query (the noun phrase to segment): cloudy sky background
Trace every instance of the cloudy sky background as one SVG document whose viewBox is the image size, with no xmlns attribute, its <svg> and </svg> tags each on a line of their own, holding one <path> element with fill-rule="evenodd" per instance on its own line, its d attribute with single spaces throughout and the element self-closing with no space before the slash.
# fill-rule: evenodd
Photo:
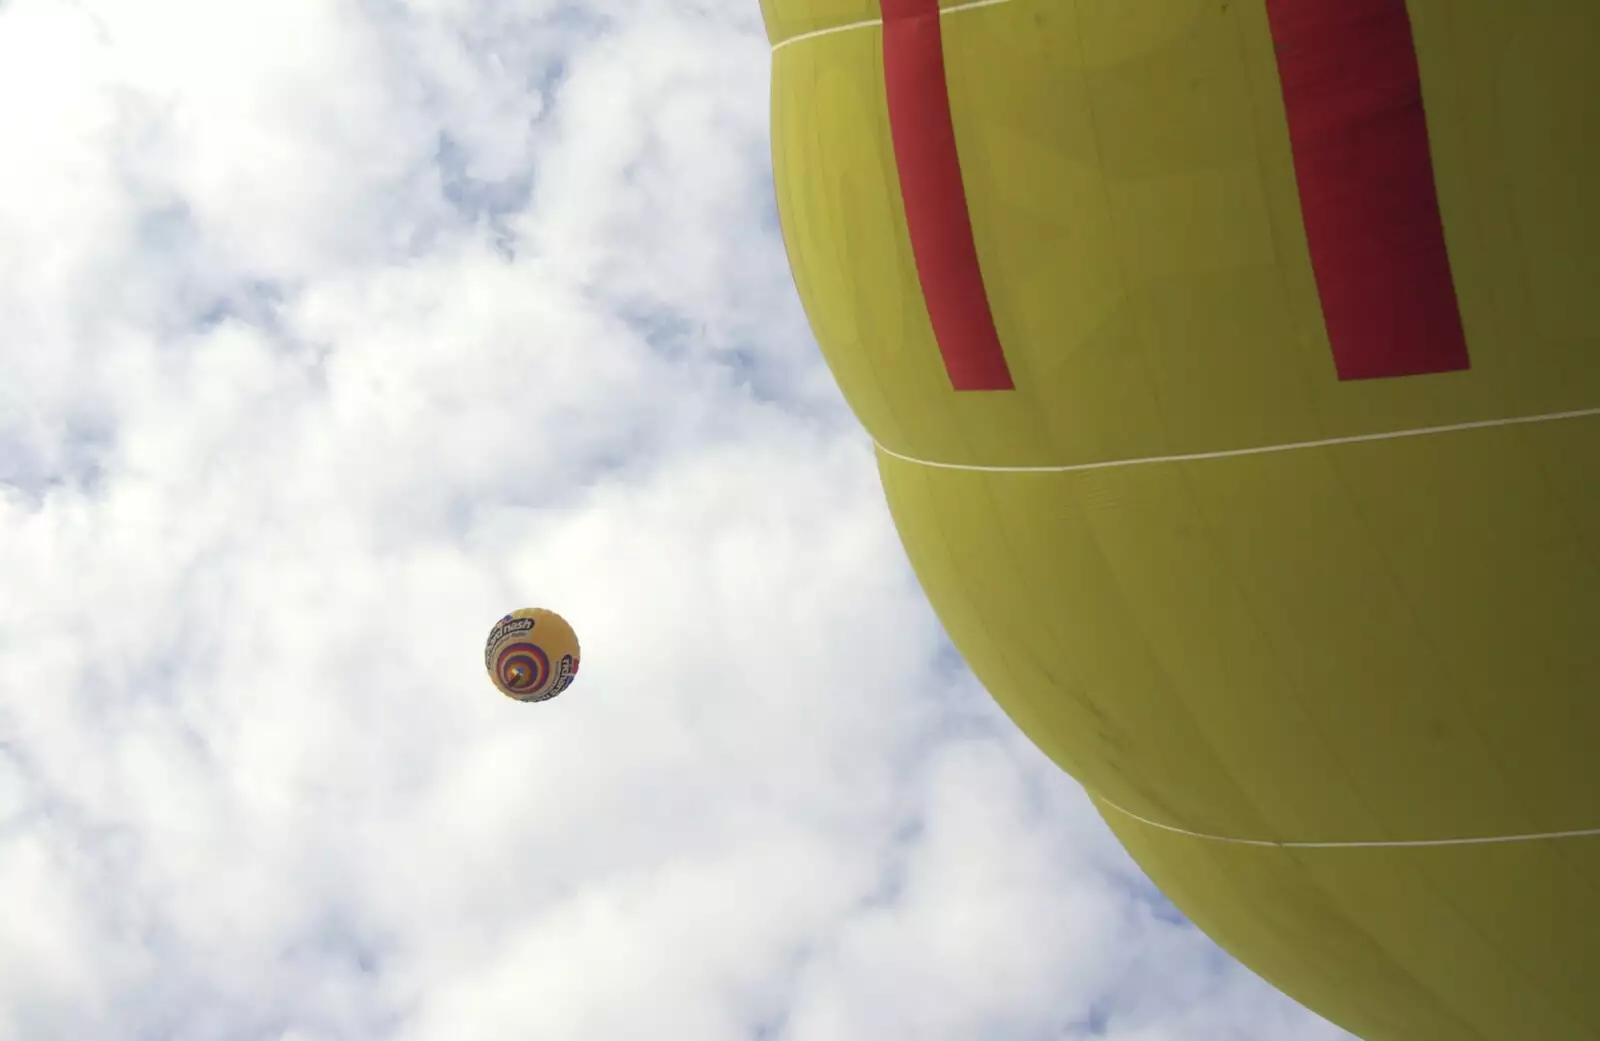
<svg viewBox="0 0 1600 1041">
<path fill-rule="evenodd" d="M 0 0 L 0 1041 L 1068 1041 L 1331 1041 L 1342 1036 L 1244 972 L 1172 912 L 1117 847 L 1078 789 L 1017 734 L 951 653 L 895 541 L 865 437 L 843 405 L 805 328 L 776 229 L 768 152 L 768 53 L 755 0 Z M 580 683 L 554 703 L 523 707 L 496 694 L 481 671 L 481 640 L 501 613 L 530 603 L 558 608 L 577 625 L 586 652 Z"/>
</svg>

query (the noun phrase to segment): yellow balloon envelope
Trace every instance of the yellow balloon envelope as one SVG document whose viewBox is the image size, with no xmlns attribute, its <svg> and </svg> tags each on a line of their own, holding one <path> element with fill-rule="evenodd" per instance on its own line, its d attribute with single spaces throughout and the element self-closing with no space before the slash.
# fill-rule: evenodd
<svg viewBox="0 0 1600 1041">
<path fill-rule="evenodd" d="M 1600 1034 L 1600 337 L 1600 2 L 1568 0 L 761 0 L 773 53 L 773 152 L 782 226 L 797 285 L 818 340 L 850 404 L 876 442 L 885 491 L 911 561 L 952 639 L 993 696 L 1040 747 L 1084 785 L 1125 847 L 1196 925 L 1282 990 L 1369 1041 L 1576 1041 Z"/>
<path fill-rule="evenodd" d="M 516 700 L 530 702 L 549 700 L 566 690 L 577 676 L 580 660 L 580 646 L 574 630 L 560 615 L 542 608 L 523 608 L 506 615 L 491 628 L 485 649 L 485 665 L 491 679 L 502 693 Z"/>
</svg>

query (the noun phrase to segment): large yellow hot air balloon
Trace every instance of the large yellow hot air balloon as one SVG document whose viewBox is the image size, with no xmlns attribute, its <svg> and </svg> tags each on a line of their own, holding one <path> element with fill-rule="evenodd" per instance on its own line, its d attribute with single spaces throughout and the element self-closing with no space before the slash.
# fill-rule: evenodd
<svg viewBox="0 0 1600 1041">
<path fill-rule="evenodd" d="M 773 151 L 782 225 L 799 292 L 830 367 L 877 445 L 884 488 L 912 563 L 957 648 L 1022 730 L 1087 788 L 1112 829 L 1158 885 L 1215 941 L 1291 996 L 1369 1041 L 1575 1041 L 1600 1037 L 1600 202 L 1600 3 L 1583 0 L 880 0 L 761 0 L 773 53 Z"/>
</svg>

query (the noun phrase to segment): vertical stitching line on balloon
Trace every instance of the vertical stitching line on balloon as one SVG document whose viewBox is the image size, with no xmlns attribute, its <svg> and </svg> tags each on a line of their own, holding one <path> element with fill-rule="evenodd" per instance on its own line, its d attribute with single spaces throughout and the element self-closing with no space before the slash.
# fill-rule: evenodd
<svg viewBox="0 0 1600 1041">
<path fill-rule="evenodd" d="M 1261 104 L 1250 69 L 1250 59 L 1240 15 L 1229 20 L 1240 67 L 1243 71 L 1240 78 L 1250 117 L 1248 123 L 1255 159 L 1253 166 L 1257 190 L 1269 232 L 1273 277 L 1293 335 L 1300 327 L 1299 315 L 1284 269 L 1278 235 L 1280 223 L 1274 208 L 1266 168 L 1265 147 L 1259 123 Z M 1286 656 L 1268 633 L 1266 626 L 1240 581 L 1235 579 L 1235 587 L 1262 639 L 1270 649 L 1275 667 L 1302 696 L 1294 705 L 1304 723 L 1353 789 L 1353 779 L 1336 746 L 1309 705 L 1305 703 L 1306 683 L 1292 677 Z M 1325 416 L 1320 415 L 1311 385 L 1312 378 L 1302 362 L 1294 367 L 1297 388 L 1308 411 L 1315 417 L 1318 433 L 1326 434 Z M 1365 800 L 1358 797 L 1363 808 L 1372 813 Z M 1321 358 L 1331 357 L 1324 348 Z"/>
<path fill-rule="evenodd" d="M 1142 386 L 1152 403 L 1161 433 L 1171 438 L 1170 417 L 1162 407 L 1162 397 L 1152 370 L 1147 348 L 1152 336 L 1140 319 L 1141 311 L 1135 298 L 1134 283 L 1122 248 L 1116 207 L 1108 184 L 1102 178 L 1099 192 L 1110 234 L 1119 292 L 1124 305 L 1132 309 L 1131 327 L 1140 348 L 1137 352 Z M 1103 165 L 1107 151 L 1097 115 L 1094 95 L 1088 71 L 1090 67 L 1083 37 L 1081 5 L 1074 0 L 1067 16 L 1071 23 L 1072 40 L 1076 47 L 1083 90 L 1083 105 L 1096 157 Z M 1157 660 L 1157 669 L 1165 681 L 1165 701 L 1183 715 L 1194 734 L 1203 737 L 1204 730 L 1191 704 L 1183 696 L 1181 686 L 1168 664 Z M 1212 765 L 1243 798 L 1246 792 L 1239 778 L 1209 742 L 1204 742 Z M 1120 583 L 1114 582 L 1143 642 L 1148 646 L 1152 638 L 1146 627 L 1146 620 L 1132 607 Z M 1102 537 L 1090 526 L 1092 546 L 1110 576 L 1117 575 Z M 1191 508 L 1204 519 L 1193 491 L 1186 483 L 1185 492 Z"/>
<path fill-rule="evenodd" d="M 1249 55 L 1240 18 L 1232 19 L 1234 40 L 1242 72 L 1241 81 L 1250 111 L 1249 129 L 1254 145 L 1256 185 L 1269 230 L 1273 276 L 1293 335 L 1301 326 L 1300 315 L 1283 266 L 1277 234 L 1280 225 L 1273 205 L 1265 163 L 1266 149 L 1259 123 L 1261 102 L 1249 70 Z M 1266 625 L 1240 583 L 1236 583 L 1240 596 L 1271 653 L 1276 667 L 1300 695 L 1295 706 L 1305 724 L 1356 797 L 1356 802 L 1370 819 L 1378 820 L 1377 812 L 1356 784 L 1347 762 L 1306 699 L 1307 684 L 1291 674 L 1286 656 L 1268 633 Z M 1327 434 L 1325 418 L 1317 408 L 1317 399 L 1310 386 L 1311 378 L 1302 363 L 1295 366 L 1296 381 L 1306 407 L 1315 419 L 1319 433 Z M 1299 190 L 1291 159 L 1290 181 L 1297 195 Z M 1319 300 L 1317 329 L 1324 328 Z M 1274 62 L 1272 70 L 1275 80 L 1280 75 Z M 1320 356 L 1325 359 L 1331 357 L 1326 347 Z M 1281 101 L 1281 83 L 1276 94 Z M 1270 24 L 1266 34 L 1271 39 Z"/>
</svg>

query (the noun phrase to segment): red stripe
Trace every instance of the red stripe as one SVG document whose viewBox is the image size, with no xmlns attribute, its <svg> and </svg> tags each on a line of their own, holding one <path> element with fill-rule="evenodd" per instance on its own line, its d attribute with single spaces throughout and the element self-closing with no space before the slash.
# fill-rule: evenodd
<svg viewBox="0 0 1600 1041">
<path fill-rule="evenodd" d="M 1470 364 L 1440 216 L 1412 28 L 1404 0 L 1266 0 L 1286 108 L 1305 230 L 1337 371 L 1341 380 L 1405 376 L 1468 369 Z"/>
<path fill-rule="evenodd" d="M 957 390 L 1011 390 L 1014 386 L 993 320 L 973 238 L 950 107 L 942 44 L 938 0 L 882 0 L 885 81 L 892 138 L 913 253 L 930 321 L 952 385 Z"/>
</svg>

